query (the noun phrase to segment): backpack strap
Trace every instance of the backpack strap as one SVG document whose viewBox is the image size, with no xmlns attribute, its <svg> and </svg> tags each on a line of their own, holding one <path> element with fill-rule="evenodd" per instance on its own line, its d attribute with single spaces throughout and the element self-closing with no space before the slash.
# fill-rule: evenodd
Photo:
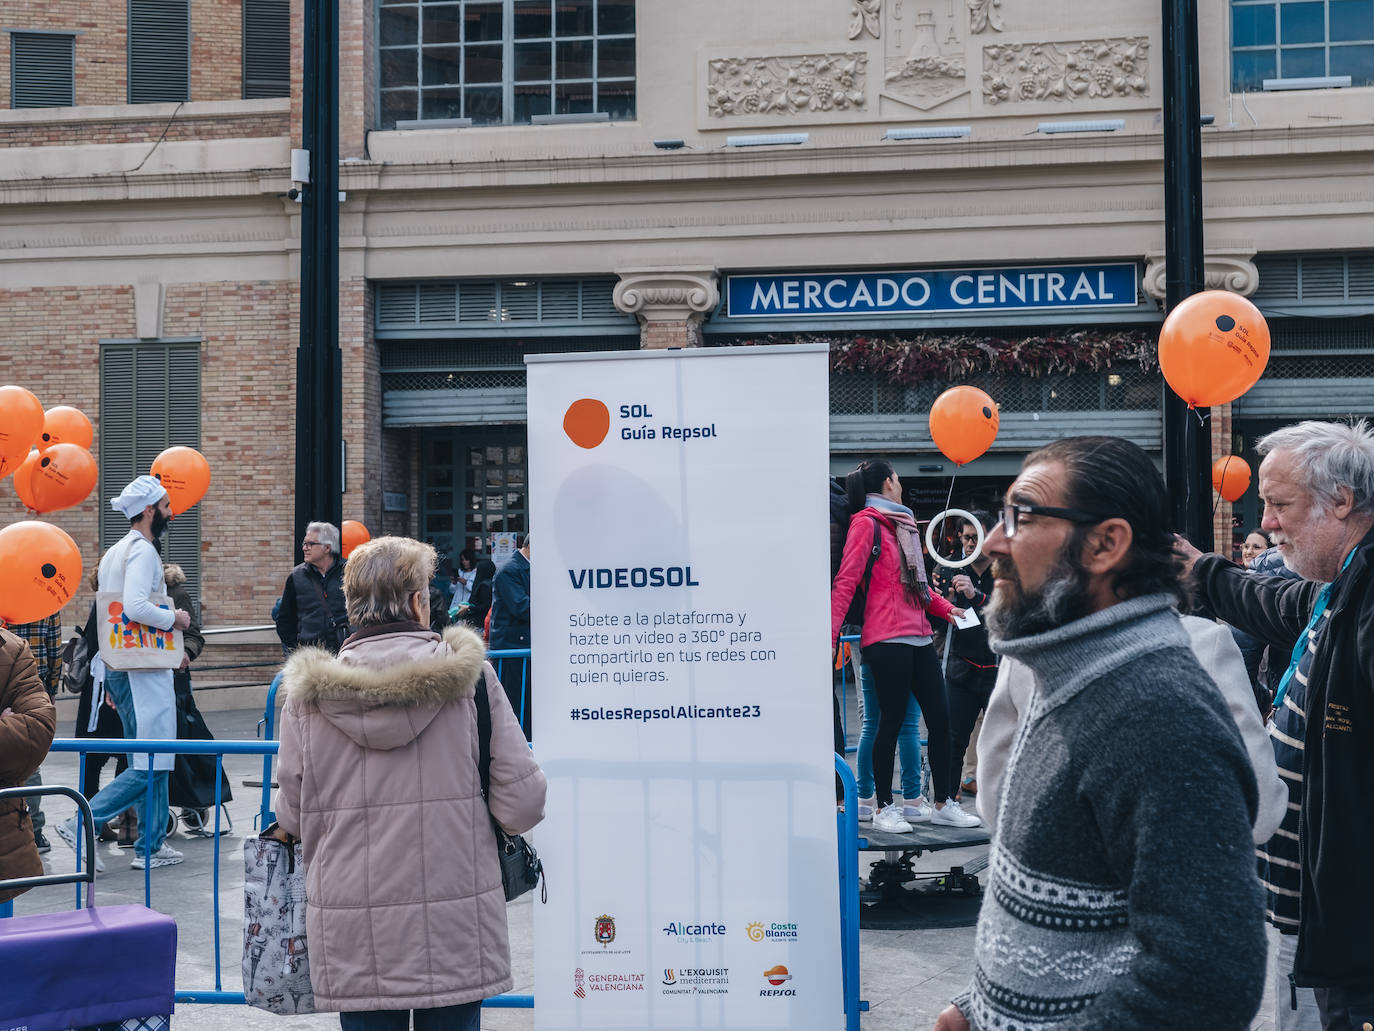
<svg viewBox="0 0 1374 1031">
<path fill-rule="evenodd" d="M 859 584 L 866 590 L 869 584 L 873 567 L 881 552 L 881 539 L 879 519 L 873 518 L 873 537 L 871 549 L 865 567 L 864 573 Z"/>
<path fill-rule="evenodd" d="M 474 700 L 476 706 L 479 743 L 479 758 L 478 763 L 482 794 L 484 799 L 489 795 L 491 756 L 490 752 L 491 724 L 490 706 L 484 669 L 476 682 Z"/>
</svg>

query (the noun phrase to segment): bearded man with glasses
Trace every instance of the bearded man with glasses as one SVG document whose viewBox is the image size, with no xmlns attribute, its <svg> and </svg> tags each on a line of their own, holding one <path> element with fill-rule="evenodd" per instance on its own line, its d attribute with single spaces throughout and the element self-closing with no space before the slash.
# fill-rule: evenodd
<svg viewBox="0 0 1374 1031">
<path fill-rule="evenodd" d="M 1166 488 L 1150 458 L 1135 444 L 1115 438 L 1083 437 L 1054 442 L 1028 456 L 984 549 L 993 560 L 994 596 L 985 614 L 992 649 L 1031 668 L 1035 684 L 1007 762 L 998 829 L 990 851 L 989 887 L 979 916 L 973 982 L 937 1020 L 937 1031 L 998 1027 L 1246 1030 L 1261 1000 L 1266 960 L 1261 896 L 1254 871 L 1251 825 L 1257 806 L 1256 781 L 1239 734 L 1219 690 L 1191 652 L 1178 610 L 1185 597 L 1168 524 Z"/>
<path fill-rule="evenodd" d="M 341 553 L 341 540 L 338 528 L 327 522 L 309 523 L 301 543 L 304 561 L 293 569 L 284 586 L 276 622 L 276 629 L 285 651 L 289 652 L 303 646 L 319 646 L 335 654 L 350 632 L 343 589 L 343 578 L 346 562 Z"/>
</svg>

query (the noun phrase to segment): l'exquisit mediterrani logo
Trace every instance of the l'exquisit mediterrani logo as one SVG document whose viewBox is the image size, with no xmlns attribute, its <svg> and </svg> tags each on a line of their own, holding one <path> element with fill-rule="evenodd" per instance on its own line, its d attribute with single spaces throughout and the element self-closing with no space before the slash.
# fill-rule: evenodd
<svg viewBox="0 0 1374 1031">
<path fill-rule="evenodd" d="M 655 417 L 650 402 L 618 404 L 619 436 L 624 441 L 678 441 L 685 442 L 719 437 L 716 424 L 678 425 L 663 422 Z M 612 418 L 611 410 L 604 401 L 594 398 L 581 398 L 571 403 L 565 413 L 563 424 L 566 436 L 578 447 L 589 450 L 599 447 L 609 435 Z"/>
</svg>

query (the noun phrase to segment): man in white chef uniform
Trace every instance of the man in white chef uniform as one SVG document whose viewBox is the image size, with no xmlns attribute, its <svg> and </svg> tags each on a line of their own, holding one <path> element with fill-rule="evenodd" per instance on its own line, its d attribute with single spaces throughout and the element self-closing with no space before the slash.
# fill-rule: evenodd
<svg viewBox="0 0 1374 1031">
<path fill-rule="evenodd" d="M 157 479 L 146 474 L 133 480 L 110 505 L 130 519 L 131 531 L 107 551 L 99 567 L 99 589 L 103 592 L 121 592 L 123 608 L 130 620 L 160 629 L 185 629 L 191 620 L 188 611 L 157 606 L 150 599 L 151 594 L 166 594 L 162 560 L 154 545 L 173 518 L 167 493 Z M 114 702 L 123 724 L 126 738 L 175 739 L 177 724 L 172 670 L 124 671 L 103 669 L 104 690 Z M 176 758 L 170 754 L 153 755 L 151 819 L 142 819 L 131 866 L 136 869 L 168 866 L 183 862 L 183 854 L 165 843 L 169 772 Z M 129 767 L 90 800 L 96 828 L 134 804 L 142 815 L 148 779 L 148 754 L 131 754 Z M 57 826 L 58 835 L 75 849 L 76 816 Z M 104 866 L 96 852 L 97 871 Z"/>
</svg>

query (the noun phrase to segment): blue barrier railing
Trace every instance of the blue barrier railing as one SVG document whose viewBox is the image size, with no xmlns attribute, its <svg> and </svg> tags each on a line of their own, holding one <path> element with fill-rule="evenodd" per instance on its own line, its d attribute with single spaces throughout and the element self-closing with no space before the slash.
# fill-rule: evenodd
<svg viewBox="0 0 1374 1031">
<path fill-rule="evenodd" d="M 834 768 L 843 785 L 844 807 L 837 815 L 842 973 L 842 990 L 847 1031 L 859 1031 L 859 1014 L 869 1008 L 859 997 L 859 904 L 857 792 L 854 776 L 843 756 L 834 755 Z M 154 754 L 216 755 L 214 841 L 220 837 L 221 791 L 224 755 L 262 755 L 269 760 L 280 748 L 277 741 L 100 739 L 102 738 L 54 739 L 50 752 L 78 754 L 78 777 L 83 776 L 87 753 L 135 753 L 148 755 L 150 768 Z M 223 990 L 220 918 L 220 848 L 213 848 L 212 889 L 213 948 L 215 988 L 178 990 L 174 997 L 179 1004 L 245 1004 L 244 993 Z M 533 995 L 507 994 L 483 1000 L 484 1008 L 533 1008 Z M 79 869 L 86 838 L 96 830 L 88 817 L 78 823 L 76 834 L 76 856 Z M 145 792 L 142 817 L 144 829 L 152 827 L 152 777 Z M 151 906 L 151 864 L 145 863 L 145 905 Z M 82 908 L 81 883 L 76 884 L 76 908 Z M 145 849 L 151 849 L 151 834 L 144 831 Z M 11 905 L 0 909 L 0 919 L 11 914 Z"/>
</svg>

